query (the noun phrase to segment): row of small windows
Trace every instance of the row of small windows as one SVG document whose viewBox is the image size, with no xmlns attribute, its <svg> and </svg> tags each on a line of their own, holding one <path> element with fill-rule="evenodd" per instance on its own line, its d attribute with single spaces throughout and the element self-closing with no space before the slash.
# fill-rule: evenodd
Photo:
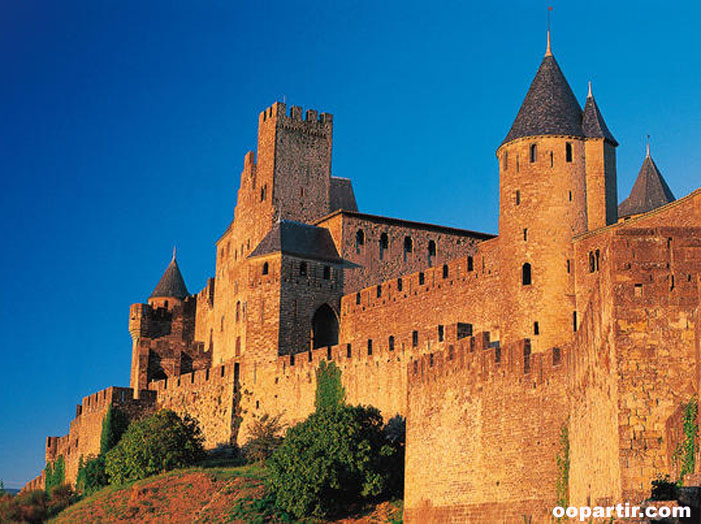
<svg viewBox="0 0 701 524">
<path fill-rule="evenodd" d="M 534 143 L 529 146 L 528 158 L 530 163 L 534 163 L 537 162 L 538 156 L 538 146 Z M 570 164 L 573 160 L 573 145 L 568 141 L 565 145 L 565 161 Z M 505 151 L 502 156 L 503 168 L 504 172 L 508 170 L 508 151 Z M 550 166 L 554 167 L 554 155 L 553 151 L 550 151 Z M 519 172 L 519 159 L 517 155 L 516 160 L 516 171 Z"/>
<path fill-rule="evenodd" d="M 519 206 L 521 203 L 521 195 L 520 190 L 516 190 L 515 192 L 514 190 L 514 201 L 516 206 Z M 573 198 L 573 195 L 571 190 L 569 191 L 568 192 L 568 201 L 572 202 Z"/>
<path fill-rule="evenodd" d="M 301 261 L 299 268 L 299 276 L 308 276 L 309 271 L 307 262 Z M 324 280 L 330 280 L 331 276 L 331 267 L 327 265 L 323 265 L 322 276 Z M 265 262 L 262 267 L 262 275 L 269 275 L 269 263 Z"/>
<path fill-rule="evenodd" d="M 600 250 L 597 249 L 596 251 L 589 251 L 589 273 L 599 272 L 600 256 Z"/>
<path fill-rule="evenodd" d="M 384 252 L 389 248 L 389 239 L 387 233 L 382 233 L 379 238 L 380 259 L 382 260 L 384 256 Z M 360 253 L 360 248 L 365 245 L 365 232 L 360 228 L 356 233 L 355 241 L 356 247 L 356 253 Z M 409 236 L 404 237 L 403 250 L 406 259 L 406 255 L 413 252 L 413 239 Z M 429 257 L 435 257 L 437 252 L 436 242 L 433 240 L 428 241 L 427 253 Z"/>
<path fill-rule="evenodd" d="M 450 270 L 448 265 L 444 264 L 442 267 L 442 278 L 445 279 L 449 278 Z M 467 271 L 470 272 L 474 270 L 474 260 L 472 256 L 468 256 L 467 267 Z M 425 272 L 419 272 L 418 277 L 418 282 L 420 286 L 425 284 Z M 382 285 L 380 284 L 376 286 L 376 298 L 382 298 Z M 401 277 L 397 279 L 397 291 L 403 291 L 403 280 Z M 356 304 L 361 304 L 361 292 L 356 292 Z"/>
</svg>

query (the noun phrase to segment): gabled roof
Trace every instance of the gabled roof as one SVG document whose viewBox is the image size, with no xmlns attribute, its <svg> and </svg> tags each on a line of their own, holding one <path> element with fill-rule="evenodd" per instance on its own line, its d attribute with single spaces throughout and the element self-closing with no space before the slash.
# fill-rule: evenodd
<svg viewBox="0 0 701 524">
<path fill-rule="evenodd" d="M 335 262 L 342 262 L 328 229 L 288 220 L 281 220 L 275 225 L 248 257 L 251 258 L 279 252 L 283 254 L 298 256 L 304 258 Z"/>
<path fill-rule="evenodd" d="M 604 138 L 610 142 L 615 146 L 619 145 L 606 125 L 606 124 L 595 100 L 591 92 L 591 82 L 590 88 L 583 113 L 582 120 L 582 130 L 586 138 Z"/>
<path fill-rule="evenodd" d="M 186 298 L 189 294 L 183 278 L 178 266 L 174 253 L 171 261 L 157 285 L 149 298 L 157 298 L 172 297 L 182 299 Z"/>
<path fill-rule="evenodd" d="M 648 212 L 652 210 L 675 200 L 675 198 L 659 170 L 650 155 L 649 149 L 638 175 L 630 194 L 618 207 L 619 218 Z"/>
<path fill-rule="evenodd" d="M 554 57 L 548 50 L 534 78 L 513 124 L 502 144 L 522 137 L 542 135 L 567 135 L 580 137 L 584 136 L 581 125 L 582 119 L 582 111 L 568 83 Z"/>
</svg>

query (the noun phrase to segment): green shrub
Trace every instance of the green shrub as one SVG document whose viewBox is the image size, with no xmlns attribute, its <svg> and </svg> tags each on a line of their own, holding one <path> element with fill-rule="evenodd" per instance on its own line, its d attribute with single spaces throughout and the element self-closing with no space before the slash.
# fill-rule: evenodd
<svg viewBox="0 0 701 524">
<path fill-rule="evenodd" d="M 283 441 L 281 434 L 284 426 L 280 423 L 281 415 L 271 416 L 264 414 L 261 418 L 253 421 L 250 432 L 251 437 L 244 447 L 243 451 L 247 460 L 251 462 L 263 462 L 267 460 L 280 445 Z"/>
<path fill-rule="evenodd" d="M 326 361 L 322 361 L 316 371 L 316 379 L 317 377 L 315 404 L 316 411 L 331 409 L 335 409 L 343 405 L 345 400 L 345 390 L 342 385 L 341 378 L 341 370 L 336 366 L 334 362 L 327 363 Z"/>
<path fill-rule="evenodd" d="M 76 484 L 77 489 L 84 495 L 88 495 L 97 491 L 110 483 L 105 470 L 105 455 L 100 455 L 92 458 L 90 456 L 87 461 L 83 463 L 83 458 L 81 457 L 78 470 Z"/>
<path fill-rule="evenodd" d="M 142 479 L 155 474 L 194 464 L 204 456 L 202 435 L 197 421 L 187 415 L 183 419 L 172 411 L 164 409 L 157 412 L 152 415 L 130 425 L 117 445 L 107 453 L 105 460 L 105 470 L 111 484 L 120 484 L 134 480 Z"/>
<path fill-rule="evenodd" d="M 336 409 L 327 409 L 315 412 L 308 419 L 289 430 L 282 444 L 267 462 L 269 474 L 269 489 L 274 495 L 278 507 L 299 518 L 311 515 L 321 517 L 331 514 L 349 503 L 391 494 L 392 478 L 402 478 L 402 471 L 397 469 L 399 464 L 403 464 L 402 449 L 387 439 L 383 430 L 382 418 L 377 408 L 358 406 L 342 406 Z"/>
<path fill-rule="evenodd" d="M 129 424 L 128 419 L 124 412 L 117 407 L 110 405 L 103 420 L 100 447 L 100 454 L 103 455 L 116 446 Z"/>
<path fill-rule="evenodd" d="M 65 483 L 65 465 L 63 456 L 61 455 L 52 463 L 48 463 L 46 467 L 46 472 L 45 489 L 49 495 L 54 488 Z"/>
</svg>

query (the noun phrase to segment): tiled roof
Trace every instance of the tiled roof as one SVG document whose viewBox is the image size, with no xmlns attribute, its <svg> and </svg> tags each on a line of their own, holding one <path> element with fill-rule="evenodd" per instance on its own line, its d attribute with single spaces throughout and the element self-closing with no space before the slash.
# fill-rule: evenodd
<svg viewBox="0 0 701 524">
<path fill-rule="evenodd" d="M 568 83 L 554 58 L 551 54 L 546 54 L 532 82 L 515 120 L 510 130 L 502 144 L 522 137 L 542 135 L 566 135 L 583 137 L 584 133 L 582 129 L 582 111 Z"/>
<path fill-rule="evenodd" d="M 271 230 L 248 257 L 250 258 L 279 252 L 304 258 L 336 262 L 342 262 L 329 231 L 324 228 L 287 220 L 282 220 L 275 224 Z"/>
<path fill-rule="evenodd" d="M 176 298 L 183 299 L 189 295 L 183 278 L 178 266 L 178 265 L 174 255 L 173 258 L 168 266 L 159 282 L 149 298 L 175 297 Z"/>
<path fill-rule="evenodd" d="M 331 177 L 330 194 L 330 210 L 333 211 L 340 209 L 351 211 L 357 211 L 357 205 L 353 190 L 351 181 L 347 178 Z"/>
<path fill-rule="evenodd" d="M 582 128 L 584 135 L 588 138 L 604 138 L 616 146 L 619 145 L 606 125 L 602 115 L 591 92 L 586 101 L 582 119 Z"/>
<path fill-rule="evenodd" d="M 648 153 L 645 159 L 629 196 L 619 205 L 618 210 L 619 217 L 624 217 L 644 213 L 676 200 L 670 189 L 649 153 Z"/>
</svg>

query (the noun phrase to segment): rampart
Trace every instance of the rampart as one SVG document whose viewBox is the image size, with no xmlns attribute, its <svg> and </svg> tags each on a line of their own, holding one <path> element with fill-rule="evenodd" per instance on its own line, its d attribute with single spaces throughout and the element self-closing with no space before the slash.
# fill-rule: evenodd
<svg viewBox="0 0 701 524">
<path fill-rule="evenodd" d="M 59 456 L 63 456 L 65 464 L 65 479 L 74 484 L 77 475 L 80 457 L 86 458 L 99 454 L 103 419 L 110 406 L 117 406 L 131 419 L 138 418 L 155 407 L 156 394 L 146 390 L 141 391 L 138 399 L 134 399 L 134 391 L 130 388 L 110 387 L 83 398 L 82 403 L 77 405 L 75 418 L 70 422 L 69 434 L 59 437 L 47 436 L 45 455 L 46 463 L 53 463 Z"/>
<path fill-rule="evenodd" d="M 566 349 L 558 348 L 535 354 L 531 354 L 530 341 L 525 340 L 503 347 L 479 344 L 485 335 L 481 334 L 476 337 L 463 340 L 452 349 L 422 356 L 409 367 L 408 378 L 407 449 L 405 488 L 405 518 L 407 522 L 517 522 L 530 517 L 535 522 L 545 521 L 556 500 L 558 472 L 557 457 L 562 451 L 561 436 L 567 422 L 568 404 L 566 393 L 566 360 L 572 357 Z"/>
</svg>

